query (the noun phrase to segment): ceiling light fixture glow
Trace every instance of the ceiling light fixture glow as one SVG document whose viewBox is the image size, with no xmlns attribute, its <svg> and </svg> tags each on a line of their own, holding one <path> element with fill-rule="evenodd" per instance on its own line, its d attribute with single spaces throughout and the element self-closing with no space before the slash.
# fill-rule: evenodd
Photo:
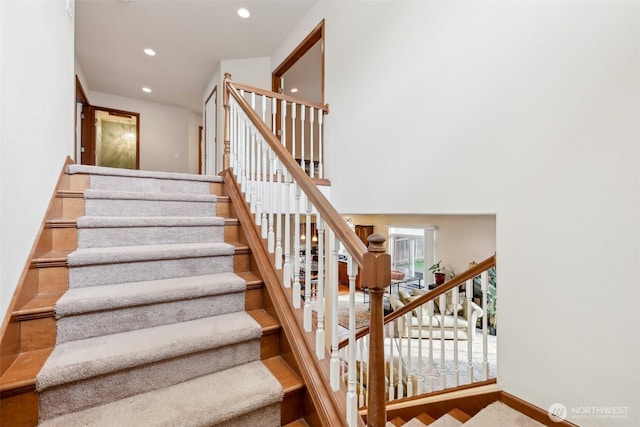
<svg viewBox="0 0 640 427">
<path fill-rule="evenodd" d="M 156 54 L 156 53 L 153 49 L 149 48 L 145 48 L 143 52 L 149 56 L 155 56 Z"/>
<path fill-rule="evenodd" d="M 298 89 L 297 88 L 293 88 L 289 91 L 292 93 L 294 93 L 298 92 Z"/>
<path fill-rule="evenodd" d="M 147 93 L 151 93 L 152 91 L 151 89 L 147 87 L 144 87 L 142 88 L 143 92 Z"/>
<path fill-rule="evenodd" d="M 245 19 L 250 17 L 250 12 L 245 8 L 241 8 L 239 9 L 238 9 L 237 13 L 241 18 L 245 18 Z"/>
</svg>

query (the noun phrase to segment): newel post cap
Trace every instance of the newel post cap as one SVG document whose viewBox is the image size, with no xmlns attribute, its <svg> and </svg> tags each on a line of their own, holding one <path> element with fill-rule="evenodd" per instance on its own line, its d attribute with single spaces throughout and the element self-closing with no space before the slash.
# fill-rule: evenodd
<svg viewBox="0 0 640 427">
<path fill-rule="evenodd" d="M 384 245 L 386 238 L 380 234 L 373 234 L 368 237 L 369 246 L 368 250 L 363 257 L 363 277 L 364 285 L 371 290 L 383 290 L 390 284 L 391 260 L 390 255 L 386 253 Z"/>
</svg>

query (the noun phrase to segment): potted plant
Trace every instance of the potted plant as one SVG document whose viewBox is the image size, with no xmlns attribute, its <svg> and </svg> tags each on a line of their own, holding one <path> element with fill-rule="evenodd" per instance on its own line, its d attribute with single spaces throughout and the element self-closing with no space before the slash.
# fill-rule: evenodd
<svg viewBox="0 0 640 427">
<path fill-rule="evenodd" d="M 489 281 L 487 291 L 487 309 L 489 333 L 492 335 L 496 335 L 497 321 L 496 317 L 497 309 L 497 296 L 496 275 L 495 266 L 488 270 L 489 276 Z"/>
<path fill-rule="evenodd" d="M 445 268 L 441 266 L 442 261 L 441 260 L 429 267 L 428 271 L 429 271 L 434 274 L 435 280 L 435 285 L 439 285 L 443 284 L 446 278 Z"/>
</svg>

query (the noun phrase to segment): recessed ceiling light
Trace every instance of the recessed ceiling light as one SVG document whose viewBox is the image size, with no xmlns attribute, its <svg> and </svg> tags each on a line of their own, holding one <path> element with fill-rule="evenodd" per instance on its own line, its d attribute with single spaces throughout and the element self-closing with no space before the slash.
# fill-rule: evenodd
<svg viewBox="0 0 640 427">
<path fill-rule="evenodd" d="M 156 53 L 153 49 L 149 48 L 145 48 L 147 49 L 144 49 L 144 53 L 150 56 L 155 56 L 156 54 Z"/>
<path fill-rule="evenodd" d="M 144 87 L 142 88 L 143 92 L 147 93 L 151 93 L 152 91 L 151 89 L 147 87 Z"/>
<path fill-rule="evenodd" d="M 297 88 L 293 88 L 289 91 L 292 93 L 294 93 L 298 92 L 298 89 Z"/>
<path fill-rule="evenodd" d="M 245 8 L 241 8 L 239 9 L 238 9 L 237 13 L 240 17 L 245 18 L 245 19 L 250 17 L 250 12 Z"/>
</svg>

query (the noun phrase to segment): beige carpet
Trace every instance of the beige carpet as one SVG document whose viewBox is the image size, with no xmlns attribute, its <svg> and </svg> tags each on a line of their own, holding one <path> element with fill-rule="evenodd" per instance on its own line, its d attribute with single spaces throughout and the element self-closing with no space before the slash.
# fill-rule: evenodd
<svg viewBox="0 0 640 427">
<path fill-rule="evenodd" d="M 369 325 L 369 305 L 362 303 L 358 303 L 355 305 L 356 311 L 356 329 L 360 329 Z M 339 301 L 338 306 L 338 324 L 345 329 L 349 329 L 349 305 L 348 301 Z"/>
</svg>

